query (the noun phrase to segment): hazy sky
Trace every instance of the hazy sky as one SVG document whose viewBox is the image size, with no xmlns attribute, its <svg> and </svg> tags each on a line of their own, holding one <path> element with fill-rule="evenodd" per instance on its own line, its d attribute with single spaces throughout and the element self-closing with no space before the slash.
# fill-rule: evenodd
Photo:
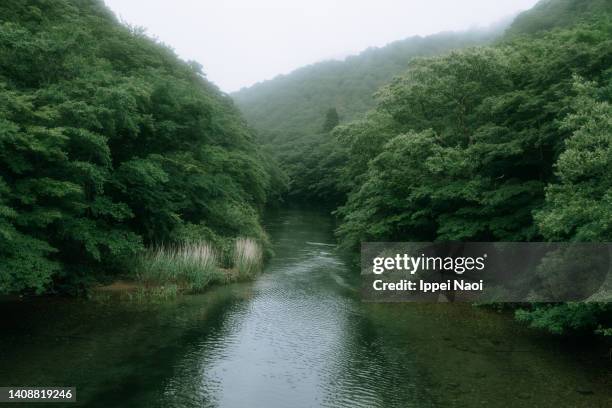
<svg viewBox="0 0 612 408">
<path fill-rule="evenodd" d="M 379 46 L 414 35 L 425 35 L 448 30 L 461 30 L 477 25 L 486 25 L 518 11 L 530 8 L 538 0 L 259 0 L 105 0 L 108 6 L 125 21 L 133 25 L 145 27 L 148 33 L 174 48 L 178 55 L 184 59 L 195 60 L 202 64 L 208 77 L 224 91 L 231 92 L 252 84 L 318 61 L 354 54 L 370 46 Z"/>
</svg>

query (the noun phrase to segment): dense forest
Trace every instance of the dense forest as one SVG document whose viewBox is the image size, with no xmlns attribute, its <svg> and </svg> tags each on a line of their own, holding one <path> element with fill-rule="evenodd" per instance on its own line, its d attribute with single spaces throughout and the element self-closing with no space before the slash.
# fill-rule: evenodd
<svg viewBox="0 0 612 408">
<path fill-rule="evenodd" d="M 121 25 L 101 0 L 6 0 L 0 7 L 0 294 L 76 290 L 106 274 L 122 270 L 125 263 L 146 246 L 185 241 L 196 236 L 220 246 L 239 235 L 265 240 L 259 219 L 263 206 L 282 184 L 282 178 L 258 147 L 231 99 L 206 80 L 199 64 L 183 62 L 168 48 L 148 38 L 142 30 Z"/>
<path fill-rule="evenodd" d="M 612 16 L 609 1 L 547 0 L 517 17 L 504 36 L 492 45 L 459 50 L 438 56 L 412 59 L 401 74 L 376 92 L 377 107 L 352 122 L 338 125 L 337 115 L 329 114 L 318 136 L 273 149 L 291 178 L 291 191 L 298 199 L 331 205 L 340 222 L 337 233 L 343 247 L 357 249 L 361 241 L 610 241 L 612 237 Z M 612 303 L 525 306 L 516 314 L 521 320 L 556 333 L 589 331 L 611 335 Z M 610 293 L 599 293 L 597 299 L 609 299 Z"/>
</svg>

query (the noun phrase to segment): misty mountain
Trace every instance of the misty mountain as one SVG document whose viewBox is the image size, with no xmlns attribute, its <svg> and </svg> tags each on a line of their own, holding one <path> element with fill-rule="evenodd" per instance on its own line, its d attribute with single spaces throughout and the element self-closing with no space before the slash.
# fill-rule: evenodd
<svg viewBox="0 0 612 408">
<path fill-rule="evenodd" d="M 258 130 L 266 137 L 275 132 L 309 134 L 317 133 L 322 129 L 326 112 L 331 108 L 336 108 L 342 122 L 350 121 L 375 106 L 375 99 L 373 95 L 377 89 L 405 70 L 408 62 L 414 58 L 438 55 L 452 50 L 490 43 L 501 34 L 511 21 L 505 21 L 485 29 L 475 29 L 463 32 L 446 32 L 424 37 L 416 36 L 394 42 L 379 48 L 370 48 L 357 55 L 348 57 L 341 61 L 335 60 L 316 63 L 238 91 L 232 96 L 250 124 Z"/>
</svg>

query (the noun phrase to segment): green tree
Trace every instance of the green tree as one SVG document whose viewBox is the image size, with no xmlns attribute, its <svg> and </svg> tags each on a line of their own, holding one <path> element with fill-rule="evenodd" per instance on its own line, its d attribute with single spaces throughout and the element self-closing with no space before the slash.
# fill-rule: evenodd
<svg viewBox="0 0 612 408">
<path fill-rule="evenodd" d="M 612 165 L 612 106 L 608 100 L 602 100 L 597 94 L 611 94 L 609 90 L 598 90 L 595 83 L 576 78 L 575 87 L 578 95 L 572 102 L 573 112 L 566 117 L 562 125 L 574 133 L 565 141 L 565 148 L 555 165 L 557 179 L 548 186 L 546 192 L 546 203 L 543 209 L 535 215 L 540 228 L 548 239 L 557 240 L 608 242 L 612 239 Z"/>
<path fill-rule="evenodd" d="M 324 133 L 328 133 L 336 127 L 339 123 L 340 122 L 338 113 L 336 109 L 337 108 L 331 108 L 326 112 L 325 119 L 322 129 L 323 134 Z"/>
<path fill-rule="evenodd" d="M 610 86 L 598 88 L 596 82 L 589 82 L 575 76 L 574 86 L 578 96 L 572 100 L 571 106 L 573 110 L 562 122 L 562 126 L 573 132 L 565 143 L 565 148 L 555 164 L 557 178 L 546 188 L 546 199 L 544 207 L 536 213 L 535 218 L 545 237 L 554 241 L 609 242 L 612 238 L 612 162 L 612 111 Z M 606 335 L 612 335 L 612 276 L 597 293 L 593 294 L 591 303 L 578 303 L 547 305 L 536 305 L 516 311 L 518 319 L 531 325 L 557 334 L 595 332 Z"/>
</svg>

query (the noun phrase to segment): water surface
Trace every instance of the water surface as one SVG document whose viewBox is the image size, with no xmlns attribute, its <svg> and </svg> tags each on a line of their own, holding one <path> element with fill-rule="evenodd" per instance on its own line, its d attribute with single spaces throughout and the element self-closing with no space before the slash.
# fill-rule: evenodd
<svg viewBox="0 0 612 408">
<path fill-rule="evenodd" d="M 256 282 L 214 288 L 203 295 L 179 297 L 176 301 L 156 304 L 55 299 L 0 303 L 3 325 L 0 335 L 0 385 L 77 386 L 78 405 L 96 407 L 402 407 L 607 407 L 612 406 L 612 366 L 602 345 L 569 344 L 521 327 L 506 315 L 461 305 L 395 304 L 366 304 L 359 301 L 359 278 L 335 250 L 331 218 L 317 211 L 285 210 L 270 217 L 267 223 L 276 255 Z"/>
</svg>

